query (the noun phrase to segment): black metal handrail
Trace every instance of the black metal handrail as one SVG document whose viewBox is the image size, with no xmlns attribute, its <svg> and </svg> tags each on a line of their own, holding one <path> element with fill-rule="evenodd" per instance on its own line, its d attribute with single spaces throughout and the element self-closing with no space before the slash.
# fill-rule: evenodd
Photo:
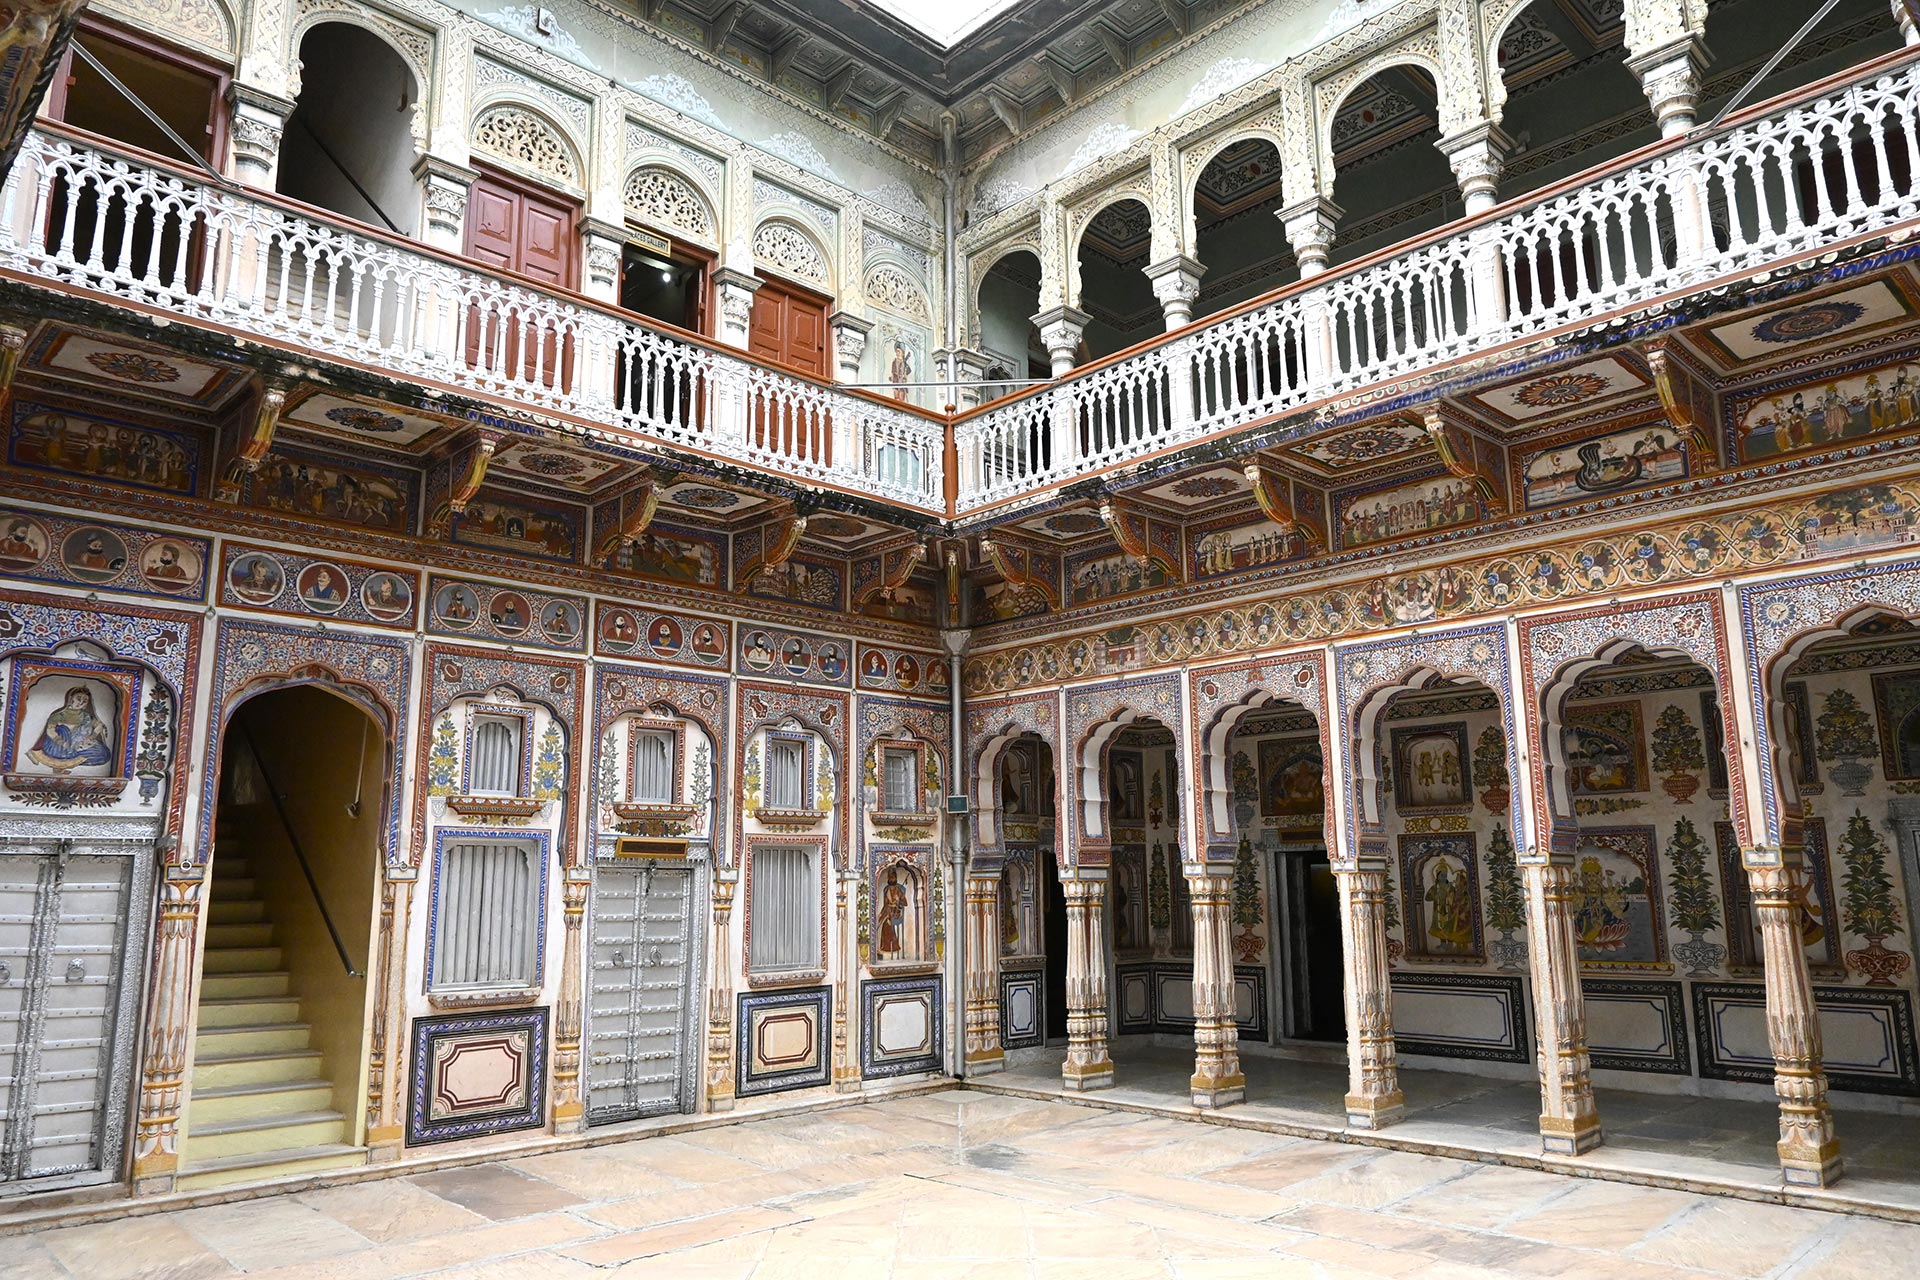
<svg viewBox="0 0 1920 1280">
<path fill-rule="evenodd" d="M 237 726 L 259 770 L 282 828 L 304 875 L 320 914 L 348 976 L 354 978 L 364 978 L 364 972 L 354 967 L 343 939 L 326 905 L 315 875 L 285 806 L 285 796 L 278 787 L 249 729 L 242 724 Z"/>
</svg>

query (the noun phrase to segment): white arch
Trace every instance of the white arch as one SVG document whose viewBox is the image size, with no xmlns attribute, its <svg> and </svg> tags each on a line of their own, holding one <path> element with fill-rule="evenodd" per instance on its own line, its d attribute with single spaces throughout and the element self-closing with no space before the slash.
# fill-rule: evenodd
<svg viewBox="0 0 1920 1280">
<path fill-rule="evenodd" d="M 468 132 L 469 141 L 477 144 L 482 130 L 492 122 L 510 115 L 517 115 L 552 139 L 553 153 L 543 158 L 538 153 L 542 148 L 539 134 L 496 146 L 476 146 L 476 150 L 541 180 L 575 190 L 585 189 L 588 179 L 581 149 L 566 127 L 555 120 L 551 113 L 519 96 L 503 94 L 493 97 L 476 107 L 471 119 Z M 517 155 L 506 150 L 510 146 L 523 146 L 528 149 Z"/>
<path fill-rule="evenodd" d="M 761 212 L 751 238 L 755 261 L 793 279 L 814 287 L 831 295 L 836 294 L 834 257 L 828 246 L 806 226 L 798 212 L 775 206 Z"/>
<path fill-rule="evenodd" d="M 708 247 L 717 247 L 723 239 L 719 213 L 720 205 L 703 182 L 674 158 L 651 154 L 636 160 L 631 159 L 622 181 L 623 206 L 630 218 L 646 225 L 662 227 Z M 649 173 L 657 173 L 685 188 L 685 193 L 695 212 L 691 219 L 667 206 L 657 204 L 653 209 L 635 205 L 635 183 Z"/>
</svg>

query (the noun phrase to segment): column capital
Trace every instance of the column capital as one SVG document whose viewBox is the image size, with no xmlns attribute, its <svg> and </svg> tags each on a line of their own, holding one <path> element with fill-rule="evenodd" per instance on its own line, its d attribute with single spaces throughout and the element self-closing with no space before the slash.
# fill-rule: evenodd
<svg viewBox="0 0 1920 1280">
<path fill-rule="evenodd" d="M 603 220 L 589 217 L 581 220 L 578 227 L 584 249 L 585 287 L 583 291 L 587 296 L 603 302 L 617 302 L 621 271 L 622 252 L 627 239 L 626 227 Z"/>
<path fill-rule="evenodd" d="M 1089 314 L 1076 308 L 1062 305 L 1045 309 L 1030 318 L 1039 331 L 1050 355 L 1053 377 L 1061 377 L 1077 364 L 1078 347 L 1090 318 Z"/>
<path fill-rule="evenodd" d="M 271 191 L 276 185 L 277 167 L 284 129 L 295 105 L 292 100 L 236 81 L 229 86 L 226 96 L 230 107 L 229 138 L 232 145 L 232 168 L 235 178 L 245 186 Z"/>
<path fill-rule="evenodd" d="M 1486 122 L 1442 140 L 1438 144 L 1453 170 L 1463 196 L 1466 215 L 1473 216 L 1493 207 L 1498 201 L 1497 188 L 1503 172 L 1505 159 L 1513 146 L 1513 140 L 1496 123 Z"/>
<path fill-rule="evenodd" d="M 1199 293 L 1201 278 L 1206 270 L 1205 265 L 1182 253 L 1151 264 L 1144 268 L 1156 298 L 1162 305 L 1166 329 L 1172 331 L 1182 327 L 1190 321 L 1193 304 Z"/>
<path fill-rule="evenodd" d="M 1694 127 L 1701 88 L 1701 74 L 1709 60 L 1700 36 L 1689 34 L 1626 60 L 1628 67 L 1639 78 L 1663 137 L 1670 137 L 1685 133 Z"/>
<path fill-rule="evenodd" d="M 724 344 L 743 349 L 749 346 L 748 332 L 754 296 L 764 283 L 758 276 L 729 267 L 723 267 L 712 274 L 720 317 L 719 339 Z"/>
<path fill-rule="evenodd" d="M 1326 269 L 1338 222 L 1345 211 L 1325 196 L 1315 195 L 1277 211 L 1275 215 L 1282 223 L 1285 233 L 1295 252 L 1303 279 L 1318 274 Z"/>
</svg>

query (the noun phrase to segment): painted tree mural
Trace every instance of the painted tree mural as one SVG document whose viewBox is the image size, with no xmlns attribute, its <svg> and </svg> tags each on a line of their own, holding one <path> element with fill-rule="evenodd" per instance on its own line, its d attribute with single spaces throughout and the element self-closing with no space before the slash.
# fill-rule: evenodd
<svg viewBox="0 0 1920 1280">
<path fill-rule="evenodd" d="M 1894 886 L 1887 869 L 1888 848 L 1865 814 L 1858 810 L 1848 821 L 1839 854 L 1846 869 L 1844 883 L 1846 894 L 1843 922 L 1847 931 L 1867 940 L 1869 946 L 1846 953 L 1846 965 L 1867 977 L 1869 986 L 1893 986 L 1911 965 L 1911 955 L 1883 946 L 1885 939 L 1903 931 L 1900 909 L 1894 895 Z"/>
</svg>

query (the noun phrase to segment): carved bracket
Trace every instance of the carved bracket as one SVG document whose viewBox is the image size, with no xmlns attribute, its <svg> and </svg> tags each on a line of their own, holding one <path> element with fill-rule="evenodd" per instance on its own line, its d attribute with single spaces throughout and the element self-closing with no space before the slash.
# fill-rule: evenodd
<svg viewBox="0 0 1920 1280">
<path fill-rule="evenodd" d="M 467 507 L 484 483 L 490 462 L 503 438 L 497 433 L 484 431 L 479 433 L 470 451 L 455 468 L 460 478 L 454 483 L 449 501 L 436 512 L 428 528 L 429 537 L 444 538 L 449 536 L 455 519 L 464 514 Z"/>
<path fill-rule="evenodd" d="M 240 499 L 242 486 L 246 478 L 255 473 L 270 451 L 289 392 L 289 386 L 276 382 L 264 386 L 254 413 L 252 428 L 239 444 L 216 489 L 217 501 L 236 504 Z"/>
<path fill-rule="evenodd" d="M 793 554 L 806 530 L 808 518 L 792 510 L 762 525 L 762 542 L 759 556 L 746 562 L 742 567 L 737 588 L 744 592 L 759 574 L 786 564 Z"/>
<path fill-rule="evenodd" d="M 1440 460 L 1450 474 L 1471 483 L 1489 516 L 1503 515 L 1507 508 L 1505 492 L 1497 472 L 1481 455 L 1480 440 L 1472 432 L 1446 421 L 1438 407 L 1428 408 L 1423 428 L 1434 444 Z"/>
<path fill-rule="evenodd" d="M 1647 362 L 1664 411 L 1670 424 L 1687 438 L 1694 453 L 1696 467 L 1703 463 L 1718 466 L 1718 457 L 1709 433 L 1709 425 L 1695 407 L 1695 376 L 1671 350 L 1669 342 L 1659 341 L 1648 345 L 1646 352 Z"/>
<path fill-rule="evenodd" d="M 990 538 L 982 538 L 979 545 L 987 560 L 1009 586 L 1021 589 L 1031 588 L 1040 591 L 1052 609 L 1061 606 L 1057 575 L 1052 572 L 1052 559 L 1039 556 L 1031 549 L 1019 544 Z"/>
<path fill-rule="evenodd" d="M 623 550 L 637 541 L 651 525 L 660 505 L 662 488 L 657 478 L 650 475 L 638 488 L 620 499 L 622 516 L 613 529 L 595 548 L 594 557 L 597 562 L 610 563 Z"/>
<path fill-rule="evenodd" d="M 875 581 L 867 585 L 852 601 L 857 606 L 875 599 L 891 599 L 896 591 L 905 584 L 911 575 L 926 560 L 927 548 L 923 542 L 914 539 L 903 544 L 880 550 L 881 574 Z"/>
<path fill-rule="evenodd" d="M 1243 470 L 1261 512 L 1286 535 L 1300 539 L 1309 553 L 1325 550 L 1325 539 L 1316 522 L 1301 513 L 1294 499 L 1292 481 L 1287 477 L 1270 470 L 1256 459 L 1245 463 Z"/>
<path fill-rule="evenodd" d="M 1100 517 L 1119 545 L 1121 550 L 1144 568 L 1151 562 L 1157 562 L 1166 573 L 1176 581 L 1184 578 L 1181 566 L 1163 550 L 1154 545 L 1150 517 L 1132 509 L 1122 498 L 1108 496 L 1102 498 L 1099 505 Z"/>
</svg>

